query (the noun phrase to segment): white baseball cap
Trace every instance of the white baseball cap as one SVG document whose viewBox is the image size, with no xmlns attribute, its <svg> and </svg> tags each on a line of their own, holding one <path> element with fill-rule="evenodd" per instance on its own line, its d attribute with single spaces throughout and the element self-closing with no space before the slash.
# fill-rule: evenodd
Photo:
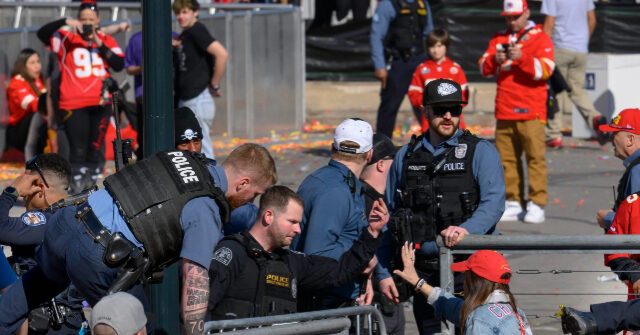
<svg viewBox="0 0 640 335">
<path fill-rule="evenodd" d="M 351 118 L 343 121 L 336 129 L 334 135 L 334 141 L 333 145 L 336 150 L 351 153 L 366 153 L 372 149 L 372 143 L 373 133 L 371 125 L 362 119 L 355 118 Z M 358 144 L 360 148 L 349 148 L 340 144 L 345 141 L 351 141 Z"/>
<path fill-rule="evenodd" d="M 499 15 L 504 16 L 517 16 L 522 14 L 522 13 L 528 9 L 528 7 L 527 0 L 504 0 L 504 3 L 503 12 Z"/>
</svg>

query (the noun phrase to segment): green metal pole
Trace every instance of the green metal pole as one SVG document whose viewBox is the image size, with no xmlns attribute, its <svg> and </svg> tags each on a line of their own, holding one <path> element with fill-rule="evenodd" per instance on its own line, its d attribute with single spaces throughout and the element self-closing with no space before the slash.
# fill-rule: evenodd
<svg viewBox="0 0 640 335">
<path fill-rule="evenodd" d="M 145 157 L 159 151 L 173 149 L 174 143 L 172 69 L 171 36 L 171 0 L 143 0 L 143 85 L 144 89 L 143 102 L 145 119 L 144 124 L 145 130 L 143 143 Z M 151 308 L 157 319 L 155 334 L 180 334 L 179 317 L 180 305 L 178 287 L 178 268 L 175 264 L 165 269 L 163 283 L 151 285 Z"/>
</svg>

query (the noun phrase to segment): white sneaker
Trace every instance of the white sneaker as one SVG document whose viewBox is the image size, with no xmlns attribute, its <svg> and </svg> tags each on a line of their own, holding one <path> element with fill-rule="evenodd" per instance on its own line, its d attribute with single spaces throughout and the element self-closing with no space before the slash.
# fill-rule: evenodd
<svg viewBox="0 0 640 335">
<path fill-rule="evenodd" d="M 537 224 L 541 223 L 545 221 L 545 210 L 533 202 L 532 201 L 528 201 L 527 206 L 527 211 L 525 216 L 524 217 L 524 222 L 529 223 Z"/>
<path fill-rule="evenodd" d="M 516 221 L 520 219 L 522 212 L 523 214 L 523 209 L 518 201 L 511 201 L 507 200 L 505 203 L 505 210 L 500 220 L 501 222 L 506 221 Z"/>
</svg>

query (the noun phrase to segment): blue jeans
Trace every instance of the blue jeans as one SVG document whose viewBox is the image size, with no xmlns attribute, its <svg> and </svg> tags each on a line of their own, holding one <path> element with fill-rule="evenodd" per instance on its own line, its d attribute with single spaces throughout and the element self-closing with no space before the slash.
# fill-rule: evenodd
<svg viewBox="0 0 640 335">
<path fill-rule="evenodd" d="M 104 247 L 93 240 L 82 223 L 75 218 L 75 207 L 71 206 L 60 210 L 50 217 L 43 242 L 37 250 L 36 259 L 39 265 L 29 271 L 12 286 L 9 291 L 0 297 L 0 334 L 13 333 L 21 324 L 31 309 L 59 294 L 71 283 L 73 284 L 90 305 L 95 305 L 103 296 L 116 277 L 117 269 L 106 266 L 102 261 Z M 148 311 L 148 303 L 141 285 L 136 285 L 127 292 L 137 297 Z"/>
</svg>

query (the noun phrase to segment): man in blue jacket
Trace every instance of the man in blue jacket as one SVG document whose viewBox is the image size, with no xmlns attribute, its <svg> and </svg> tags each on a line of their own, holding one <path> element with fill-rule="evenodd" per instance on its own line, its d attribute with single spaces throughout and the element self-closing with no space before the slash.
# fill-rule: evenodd
<svg viewBox="0 0 640 335">
<path fill-rule="evenodd" d="M 394 284 L 389 270 L 401 268 L 402 264 L 396 260 L 390 269 L 391 264 L 405 240 L 416 244 L 416 267 L 420 276 L 433 286 L 439 285 L 438 249 L 435 242 L 437 236 L 441 234 L 447 246 L 455 246 L 466 234 L 495 234 L 495 227 L 504 210 L 505 188 L 499 153 L 491 143 L 459 129 L 460 116 L 462 112 L 462 90 L 458 83 L 444 78 L 428 82 L 423 99 L 423 112 L 429 121 L 429 130 L 420 137 L 414 138 L 399 150 L 395 157 L 388 180 L 386 199 L 392 214 L 388 233 L 392 234 L 396 243 L 395 247 L 379 250 L 378 258 L 384 270 L 377 273 L 383 294 L 397 302 L 408 299 L 408 295 L 413 292 L 412 288 L 398 291 L 402 287 L 399 281 Z M 420 334 L 440 333 L 440 320 L 435 318 L 432 308 L 420 293 L 414 296 L 414 313 Z"/>
<path fill-rule="evenodd" d="M 427 0 L 383 0 L 378 3 L 372 22 L 370 37 L 371 55 L 375 71 L 375 77 L 381 81 L 380 102 L 377 118 L 376 133 L 382 133 L 391 138 L 395 124 L 397 113 L 401 103 L 408 90 L 414 72 L 418 65 L 426 60 L 424 41 L 427 35 L 433 28 L 432 14 Z M 420 122 L 421 111 L 414 108 L 416 122 Z"/>
</svg>

